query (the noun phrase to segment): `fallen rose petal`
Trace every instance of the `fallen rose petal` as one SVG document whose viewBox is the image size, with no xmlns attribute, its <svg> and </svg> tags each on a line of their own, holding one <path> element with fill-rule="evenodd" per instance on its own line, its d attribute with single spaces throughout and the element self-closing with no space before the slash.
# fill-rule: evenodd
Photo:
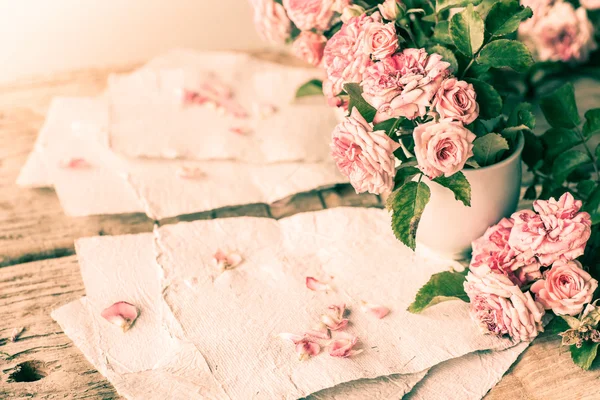
<svg viewBox="0 0 600 400">
<path fill-rule="evenodd" d="M 343 319 L 344 315 L 346 312 L 346 306 L 344 303 L 336 304 L 331 305 L 327 308 L 334 311 L 335 315 L 335 317 L 339 320 Z"/>
<path fill-rule="evenodd" d="M 249 134 L 253 131 L 251 129 L 247 127 L 242 127 L 238 126 L 236 127 L 230 127 L 229 130 L 230 132 L 238 134 L 244 136 Z"/>
<path fill-rule="evenodd" d="M 348 324 L 348 319 L 343 319 L 339 320 L 330 316 L 331 315 L 322 315 L 321 318 L 321 322 L 331 330 L 334 331 L 343 330 Z"/>
<path fill-rule="evenodd" d="M 82 158 L 68 158 L 70 159 L 61 160 L 58 165 L 62 168 L 73 169 L 83 169 L 90 168 L 91 164 L 84 159 Z"/>
<path fill-rule="evenodd" d="M 255 103 L 253 105 L 253 113 L 261 119 L 265 119 L 271 116 L 277 112 L 278 111 L 277 107 L 271 104 L 267 104 Z"/>
<path fill-rule="evenodd" d="M 177 169 L 176 174 L 178 178 L 191 180 L 204 178 L 206 177 L 206 173 L 204 173 L 200 168 L 196 167 L 195 167 L 184 166 Z"/>
<path fill-rule="evenodd" d="M 390 311 L 387 307 L 362 301 L 361 304 L 361 310 L 364 312 L 369 312 L 371 313 L 378 318 L 381 319 L 388 315 Z"/>
<path fill-rule="evenodd" d="M 304 339 L 304 336 L 296 334 L 290 333 L 281 333 L 277 335 L 278 337 L 284 340 L 290 341 L 295 344 L 299 343 L 300 342 Z"/>
<path fill-rule="evenodd" d="M 24 332 L 25 328 L 23 327 L 16 327 L 18 328 L 14 328 L 11 334 L 10 339 L 11 342 L 15 342 L 19 339 L 20 335 Z"/>
<path fill-rule="evenodd" d="M 320 281 L 313 277 L 306 277 L 306 285 L 308 289 L 315 291 L 324 291 L 326 292 L 332 290 L 331 286 Z"/>
<path fill-rule="evenodd" d="M 330 339 L 331 337 L 331 333 L 327 326 L 325 324 L 321 323 L 319 325 L 314 328 L 307 331 L 304 333 L 308 336 L 320 339 Z"/>
<path fill-rule="evenodd" d="M 301 341 L 296 344 L 296 351 L 299 355 L 299 359 L 302 361 L 306 360 L 312 356 L 317 356 L 320 352 L 320 347 L 316 342 L 312 342 L 305 338 Z"/>
<path fill-rule="evenodd" d="M 349 337 L 347 338 L 337 339 L 332 342 L 329 355 L 333 357 L 338 357 L 347 358 L 359 354 L 364 350 L 353 350 L 353 348 L 358 342 L 358 337 Z"/>
<path fill-rule="evenodd" d="M 123 332 L 127 331 L 133 324 L 139 315 L 138 309 L 133 305 L 123 301 L 115 303 L 101 312 L 101 316 L 111 323 L 118 326 L 122 328 Z"/>
<path fill-rule="evenodd" d="M 221 271 L 232 269 L 238 266 L 244 260 L 240 254 L 234 252 L 226 253 L 219 249 L 214 255 L 213 259 Z"/>
</svg>

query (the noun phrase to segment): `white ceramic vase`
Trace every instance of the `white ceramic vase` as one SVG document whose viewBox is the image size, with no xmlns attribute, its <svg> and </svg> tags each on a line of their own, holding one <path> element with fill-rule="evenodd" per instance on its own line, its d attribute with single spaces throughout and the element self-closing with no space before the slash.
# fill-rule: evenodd
<svg viewBox="0 0 600 400">
<path fill-rule="evenodd" d="M 428 184 L 431 191 L 431 196 L 423 214 L 418 228 L 416 240 L 419 246 L 423 246 L 443 258 L 464 259 L 469 255 L 471 248 L 471 242 L 481 236 L 489 226 L 496 224 L 501 218 L 510 216 L 516 209 L 519 201 L 521 181 L 521 155 L 524 144 L 523 136 L 519 135 L 515 151 L 506 159 L 496 164 L 478 169 L 466 169 L 462 171 L 471 185 L 471 207 L 465 206 L 462 202 L 455 200 L 453 193 L 448 189 L 423 177 L 423 181 Z"/>
</svg>

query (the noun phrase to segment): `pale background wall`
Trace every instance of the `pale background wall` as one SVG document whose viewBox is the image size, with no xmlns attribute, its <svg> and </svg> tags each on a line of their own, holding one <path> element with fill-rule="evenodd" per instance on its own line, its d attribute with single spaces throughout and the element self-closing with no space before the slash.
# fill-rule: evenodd
<svg viewBox="0 0 600 400">
<path fill-rule="evenodd" d="M 0 82 L 12 81 L 18 78 L 48 74 L 54 72 L 92 67 L 115 66 L 143 60 L 174 47 L 190 47 L 200 49 L 253 49 L 265 47 L 253 30 L 251 9 L 247 0 L 0 0 Z"/>
</svg>

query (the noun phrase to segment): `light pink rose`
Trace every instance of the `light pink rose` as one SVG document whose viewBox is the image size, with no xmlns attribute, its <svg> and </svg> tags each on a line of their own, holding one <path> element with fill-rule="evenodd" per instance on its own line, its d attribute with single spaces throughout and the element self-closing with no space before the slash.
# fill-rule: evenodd
<svg viewBox="0 0 600 400">
<path fill-rule="evenodd" d="M 291 23 L 287 16 L 283 6 L 272 0 L 250 0 L 254 10 L 254 23 L 259 36 L 264 40 L 274 44 L 284 44 L 291 34 Z"/>
<path fill-rule="evenodd" d="M 419 168 L 429 177 L 433 179 L 439 176 L 444 175 L 448 177 L 461 170 L 464 166 L 467 159 L 473 155 L 472 148 L 476 135 L 467 129 L 459 123 L 446 121 L 438 122 L 432 121 L 416 127 L 413 132 L 413 136 L 415 144 L 414 152 L 417 159 Z"/>
<path fill-rule="evenodd" d="M 302 31 L 293 43 L 292 50 L 295 56 L 316 67 L 321 61 L 323 55 L 323 51 L 327 40 L 325 36 L 309 31 Z"/>
<path fill-rule="evenodd" d="M 336 12 L 341 14 L 345 8 L 349 6 L 351 2 L 351 0 L 334 0 L 333 3 L 332 9 Z"/>
<path fill-rule="evenodd" d="M 373 131 L 371 127 L 357 110 L 353 108 L 350 116 L 345 118 L 333 131 L 331 148 L 332 156 L 341 172 L 349 178 L 357 193 L 368 192 L 375 194 L 389 193 L 393 188 L 395 172 L 395 161 L 393 152 L 399 148 L 399 144 L 390 139 L 384 131 Z"/>
<path fill-rule="evenodd" d="M 283 5 L 288 14 L 289 17 L 300 30 L 306 30 L 315 29 L 321 31 L 325 31 L 330 27 L 330 23 L 333 16 L 334 0 L 283 0 Z"/>
<path fill-rule="evenodd" d="M 543 306 L 533 300 L 530 292 L 523 293 L 520 288 L 513 284 L 507 276 L 500 274 L 493 273 L 488 269 L 483 268 L 477 272 L 469 271 L 464 286 L 465 290 L 470 300 L 470 310 L 471 318 L 477 323 L 484 333 L 491 333 L 499 336 L 508 335 L 515 340 L 528 341 L 536 337 L 543 329 L 541 321 L 544 314 Z"/>
<path fill-rule="evenodd" d="M 578 261 L 567 261 L 559 260 L 553 264 L 551 268 L 544 273 L 544 279 L 538 280 L 532 285 L 531 290 L 536 296 L 536 301 L 540 302 L 547 310 L 551 309 L 555 314 L 576 316 L 583 310 L 585 304 L 590 303 L 594 292 L 598 286 L 598 282 L 594 279 L 584 270 Z"/>
<path fill-rule="evenodd" d="M 594 39 L 594 28 L 587 16 L 587 11 L 583 8 L 575 9 L 569 2 L 556 2 L 549 7 L 541 8 L 543 15 L 539 15 L 530 23 L 521 28 L 519 32 L 521 39 L 528 45 L 539 61 L 585 62 L 589 57 L 590 52 L 596 49 L 597 45 Z"/>
<path fill-rule="evenodd" d="M 400 14 L 401 10 L 401 4 L 400 0 L 385 0 L 383 4 L 378 4 L 378 8 L 383 18 L 390 21 L 395 21 Z"/>
<path fill-rule="evenodd" d="M 536 212 L 529 210 L 518 211 L 512 215 L 514 226 L 511 232 L 509 240 L 510 246 L 520 252 L 537 257 L 542 266 L 549 266 L 559 259 L 572 260 L 583 254 L 587 242 L 591 234 L 591 219 L 589 214 L 585 212 L 579 212 L 583 202 L 574 199 L 570 193 L 564 193 L 558 201 L 553 198 L 547 201 L 538 200 L 533 203 L 533 207 Z"/>
<path fill-rule="evenodd" d="M 504 218 L 497 224 L 487 229 L 483 236 L 476 240 L 472 244 L 472 257 L 470 265 L 470 271 L 476 271 L 482 268 L 489 268 L 493 273 L 505 274 L 517 287 L 536 279 L 541 278 L 540 265 L 536 258 L 532 256 L 527 257 L 523 254 L 510 247 L 508 241 L 514 222 L 510 219 Z"/>
<path fill-rule="evenodd" d="M 460 81 L 455 78 L 449 78 L 443 81 L 432 102 L 432 106 L 442 119 L 448 119 L 461 122 L 466 125 L 474 121 L 479 116 L 479 106 L 476 100 L 477 95 L 472 85 L 464 81 Z"/>
<path fill-rule="evenodd" d="M 380 22 L 374 22 L 367 25 L 364 35 L 364 41 L 363 50 L 367 55 L 371 55 L 375 59 L 380 60 L 393 54 L 398 48 L 398 39 L 394 23 L 384 24 Z"/>
<path fill-rule="evenodd" d="M 376 76 L 388 74 L 389 78 L 388 82 L 377 82 L 368 76 L 370 70 L 366 71 L 365 81 L 371 79 L 368 83 L 364 83 L 365 91 L 378 91 L 372 86 L 381 86 L 387 84 L 394 86 L 401 92 L 388 102 L 375 106 L 377 113 L 374 119 L 375 124 L 391 118 L 404 117 L 411 119 L 425 115 L 433 97 L 439 88 L 441 83 L 448 73 L 449 63 L 442 61 L 442 56 L 438 54 L 427 54 L 425 50 L 409 48 L 400 53 L 393 56 L 396 71 L 389 69 L 383 73 L 379 71 L 372 71 Z M 371 98 L 374 104 L 381 104 L 381 99 Z"/>
<path fill-rule="evenodd" d="M 580 0 L 580 5 L 584 8 L 588 10 L 595 10 L 600 9 L 600 0 Z"/>
<path fill-rule="evenodd" d="M 323 61 L 332 95 L 335 96 L 342 92 L 343 84 L 351 82 L 360 83 L 363 79 L 363 75 L 366 69 L 373 63 L 368 55 L 364 53 L 362 48 L 363 44 L 364 30 L 367 24 L 382 20 L 378 12 L 370 16 L 364 14 L 358 17 L 351 18 L 348 22 L 344 24 L 340 30 L 330 38 L 325 47 Z"/>
</svg>

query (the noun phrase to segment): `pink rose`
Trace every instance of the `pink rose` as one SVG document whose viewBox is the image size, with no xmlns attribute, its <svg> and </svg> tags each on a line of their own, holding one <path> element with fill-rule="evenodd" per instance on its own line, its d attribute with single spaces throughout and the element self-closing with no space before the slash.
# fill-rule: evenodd
<svg viewBox="0 0 600 400">
<path fill-rule="evenodd" d="M 477 323 L 484 333 L 491 333 L 499 336 L 508 335 L 514 339 L 524 341 L 533 340 L 543 329 L 541 321 L 544 314 L 543 306 L 533 300 L 530 292 L 523 293 L 520 288 L 514 285 L 507 276 L 493 273 L 485 268 L 479 271 L 481 275 L 471 272 L 467 275 L 467 279 L 464 286 L 471 303 L 470 308 L 471 318 Z"/>
<path fill-rule="evenodd" d="M 345 118 L 333 131 L 331 148 L 332 156 L 341 172 L 349 178 L 357 193 L 368 192 L 375 194 L 389 193 L 393 188 L 395 171 L 395 160 L 393 152 L 399 148 L 399 144 L 395 142 L 386 135 L 384 131 L 373 131 L 371 127 L 357 110 L 353 108 L 350 116 Z"/>
<path fill-rule="evenodd" d="M 459 81 L 455 78 L 450 78 L 443 81 L 432 102 L 432 106 L 442 119 L 448 119 L 461 122 L 466 125 L 474 121 L 479 116 L 479 106 L 476 100 L 477 96 L 472 84 L 463 81 Z"/>
<path fill-rule="evenodd" d="M 483 236 L 476 240 L 472 244 L 472 257 L 470 265 L 470 271 L 476 271 L 481 268 L 489 268 L 493 273 L 505 274 L 515 284 L 519 286 L 541 277 L 540 266 L 539 262 L 532 255 L 528 258 L 524 255 L 511 248 L 508 242 L 513 223 L 511 219 L 504 218 L 497 224 L 487 229 Z"/>
<path fill-rule="evenodd" d="M 378 4 L 378 8 L 383 18 L 390 21 L 395 21 L 402 11 L 401 4 L 400 0 L 385 0 L 383 4 Z"/>
<path fill-rule="evenodd" d="M 293 43 L 292 48 L 294 55 L 312 65 L 317 66 L 321 61 L 323 55 L 323 51 L 327 40 L 325 36 L 309 31 L 302 31 Z"/>
<path fill-rule="evenodd" d="M 373 58 L 379 60 L 391 55 L 398 49 L 398 39 L 394 23 L 384 24 L 380 22 L 374 22 L 366 26 L 364 37 L 364 42 L 363 51 L 368 55 L 372 55 Z"/>
<path fill-rule="evenodd" d="M 564 193 L 557 202 L 553 197 L 547 201 L 540 200 L 533 202 L 533 207 L 536 212 L 529 210 L 518 211 L 512 215 L 514 226 L 510 234 L 509 243 L 511 247 L 523 253 L 536 256 L 542 266 L 549 266 L 559 259 L 572 260 L 583 254 L 587 241 L 591 234 L 591 219 L 589 214 L 585 212 L 578 212 L 582 205 L 581 201 L 575 200 L 570 193 Z"/>
<path fill-rule="evenodd" d="M 381 86 L 385 84 L 393 85 L 400 93 L 390 101 L 377 106 L 377 113 L 374 119 L 374 123 L 378 123 L 388 119 L 402 116 L 411 119 L 425 115 L 433 97 L 439 88 L 442 81 L 448 73 L 449 63 L 442 61 L 442 56 L 436 53 L 428 55 L 424 49 L 417 49 L 409 48 L 400 53 L 393 56 L 395 65 L 394 69 L 389 69 L 385 72 L 389 77 L 389 83 L 377 82 L 372 80 L 364 84 L 366 91 L 378 91 L 372 86 Z M 375 104 L 379 104 L 381 99 L 372 99 Z M 370 79 L 368 70 L 364 80 Z M 382 73 L 373 71 L 376 75 Z"/>
<path fill-rule="evenodd" d="M 542 304 L 546 310 L 550 309 L 556 314 L 575 316 L 583 310 L 585 304 L 591 302 L 594 292 L 598 286 L 598 282 L 594 279 L 584 270 L 578 261 L 567 261 L 559 260 L 553 264 L 551 268 L 544 273 L 544 278 L 535 282 L 531 287 L 531 291 L 536 294 L 536 300 Z"/>
<path fill-rule="evenodd" d="M 352 18 L 346 23 L 342 27 L 327 43 L 325 47 L 323 61 L 327 74 L 327 79 L 331 88 L 331 93 L 335 96 L 342 92 L 344 83 L 353 82 L 357 83 L 362 81 L 365 70 L 373 63 L 368 55 L 364 53 L 362 48 L 363 44 L 364 30 L 367 24 L 381 20 L 379 13 L 375 13 L 370 16 L 364 14 L 359 17 Z"/>
<path fill-rule="evenodd" d="M 600 9 L 600 0 L 580 0 L 580 5 L 584 8 L 588 10 L 595 10 Z"/>
<path fill-rule="evenodd" d="M 287 16 L 283 7 L 279 4 L 272 0 L 251 0 L 254 10 L 254 23 L 259 36 L 264 40 L 274 44 L 283 44 L 290 37 L 291 31 L 291 23 Z"/>
<path fill-rule="evenodd" d="M 476 135 L 471 132 L 459 123 L 446 121 L 438 122 L 432 121 L 418 126 L 414 129 L 413 134 L 415 145 L 414 151 L 418 162 L 419 168 L 429 177 L 433 179 L 443 174 L 448 177 L 461 170 L 464 166 L 467 159 L 473 155 L 472 148 Z"/>
<path fill-rule="evenodd" d="M 320 31 L 324 31 L 328 29 L 333 15 L 334 0 L 283 0 L 283 5 L 288 14 L 289 17 L 300 30 L 306 30 L 315 29 Z"/>
</svg>

